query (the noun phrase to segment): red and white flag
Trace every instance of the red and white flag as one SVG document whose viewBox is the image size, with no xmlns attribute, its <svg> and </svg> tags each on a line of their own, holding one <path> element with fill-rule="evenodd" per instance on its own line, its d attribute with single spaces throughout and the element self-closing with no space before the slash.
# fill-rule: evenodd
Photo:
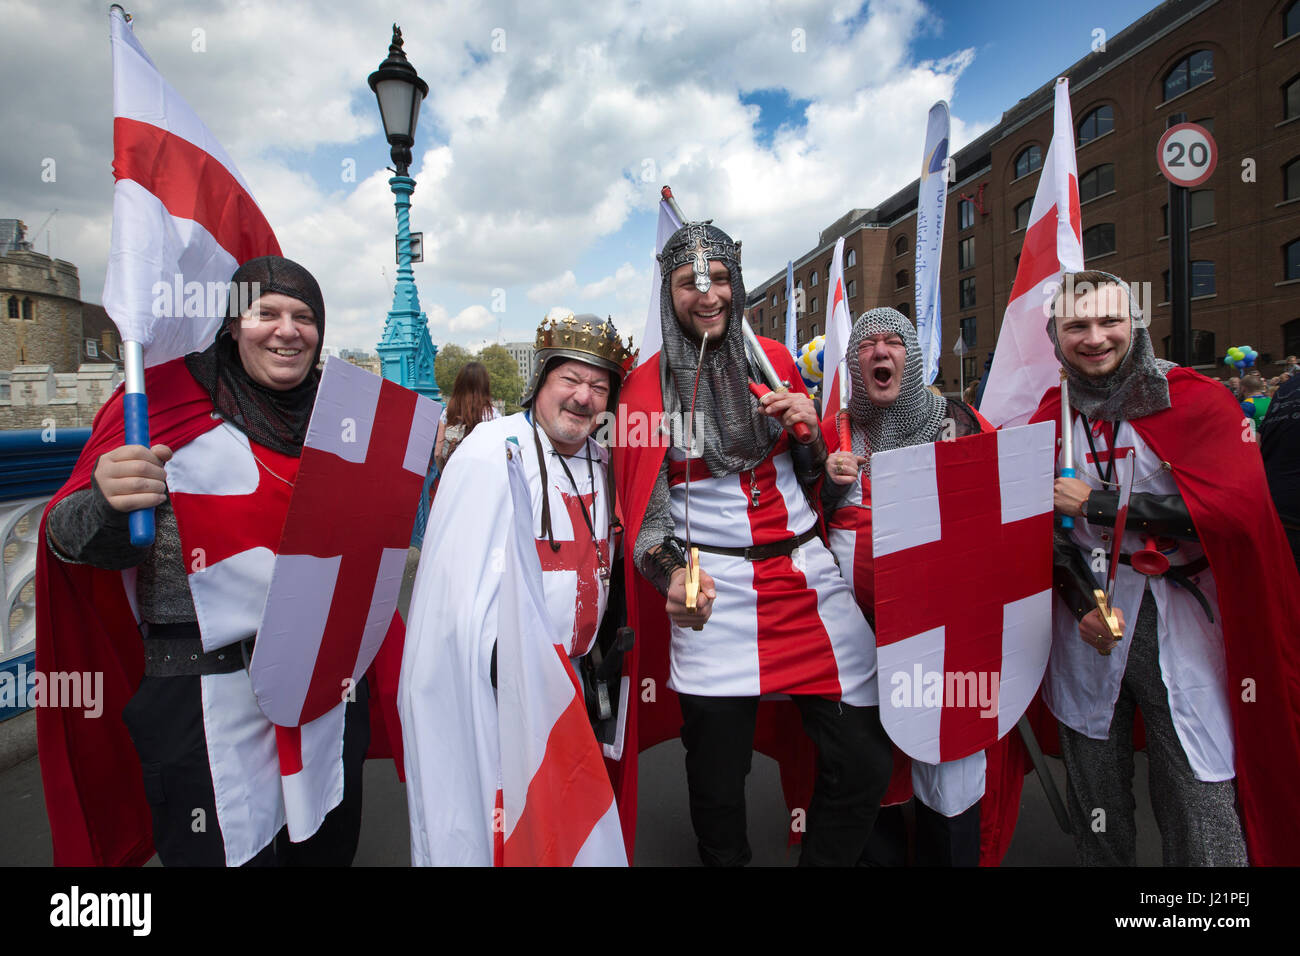
<svg viewBox="0 0 1300 956">
<path fill-rule="evenodd" d="M 912 757 L 928 763 L 956 760 L 985 749 L 1013 728 L 1042 682 L 1051 646 L 1052 548 L 1054 425 L 1050 422 L 882 452 L 872 457 L 872 494 L 877 656 L 881 721 L 893 741 Z"/>
<path fill-rule="evenodd" d="M 547 602 L 542 587 L 542 574 L 532 529 L 530 497 L 521 459 L 516 455 L 507 463 L 515 519 L 506 548 L 500 598 L 498 641 L 498 719 L 501 766 L 498 813 L 494 822 L 494 864 L 508 866 L 625 866 L 626 852 L 613 791 L 579 686 L 564 648 L 545 636 L 551 632 L 537 624 L 548 620 Z"/>
<path fill-rule="evenodd" d="M 842 236 L 836 243 L 832 259 L 828 283 L 828 317 L 823 357 L 822 418 L 824 426 L 833 435 L 836 430 L 836 415 L 840 408 L 840 379 L 848 341 L 852 328 L 853 322 L 849 309 L 843 274 L 843 260 L 844 240 Z"/>
<path fill-rule="evenodd" d="M 662 348 L 661 309 L 661 290 L 663 277 L 657 257 L 670 237 L 683 225 L 669 201 L 665 198 L 660 200 L 655 250 L 655 255 L 652 259 L 652 280 L 650 300 L 643 340 L 637 359 L 638 365 Z"/>
<path fill-rule="evenodd" d="M 1004 316 L 979 412 L 996 427 L 1025 424 L 1036 410 L 1044 393 L 1059 382 L 1059 364 L 1045 329 L 1051 305 L 1063 272 L 1083 270 L 1082 232 L 1073 122 L 1066 77 L 1056 80 L 1054 130 L 1032 206 L 1014 286 Z"/>
<path fill-rule="evenodd" d="M 304 444 L 249 670 L 259 707 L 276 725 L 295 728 L 334 709 L 366 672 L 382 644 L 396 612 L 414 518 L 439 419 L 440 406 L 414 392 L 332 356 L 326 363 Z"/>
<path fill-rule="evenodd" d="M 227 284 L 239 264 L 262 255 L 281 254 L 277 239 L 233 162 L 200 119 L 160 73 L 130 28 L 119 6 L 110 11 L 114 72 L 114 203 L 112 237 L 103 295 L 103 305 L 125 340 L 141 343 L 146 367 L 156 365 L 210 345 L 224 314 Z"/>
</svg>

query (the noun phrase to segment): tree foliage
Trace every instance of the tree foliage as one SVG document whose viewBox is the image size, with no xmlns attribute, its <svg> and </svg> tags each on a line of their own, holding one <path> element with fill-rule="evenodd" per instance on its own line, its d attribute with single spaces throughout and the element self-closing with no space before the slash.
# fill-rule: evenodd
<svg viewBox="0 0 1300 956">
<path fill-rule="evenodd" d="M 520 375 L 517 364 L 502 345 L 488 345 L 476 353 L 471 353 L 463 347 L 452 343 L 439 346 L 435 362 L 435 374 L 438 386 L 445 400 L 450 397 L 456 377 L 464 366 L 471 361 L 479 361 L 487 368 L 493 400 L 503 403 L 505 413 L 509 414 L 519 409 L 519 402 L 526 384 Z"/>
</svg>

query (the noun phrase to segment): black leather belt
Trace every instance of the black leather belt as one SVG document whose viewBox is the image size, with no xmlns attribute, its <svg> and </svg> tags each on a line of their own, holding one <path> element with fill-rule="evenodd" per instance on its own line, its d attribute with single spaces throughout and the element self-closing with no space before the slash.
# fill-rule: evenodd
<svg viewBox="0 0 1300 956">
<path fill-rule="evenodd" d="M 230 673 L 245 669 L 250 658 L 255 639 L 251 638 L 211 651 L 204 651 L 196 622 L 178 624 L 150 624 L 144 642 L 144 675 L 153 677 L 196 676 Z"/>
<path fill-rule="evenodd" d="M 817 530 L 815 526 L 800 535 L 769 544 L 740 548 L 732 548 L 693 543 L 699 550 L 710 553 L 741 557 L 749 561 L 757 561 L 779 556 L 789 556 L 796 548 L 817 537 Z"/>
<path fill-rule="evenodd" d="M 1209 568 L 1208 558 L 1203 555 L 1184 565 L 1172 565 L 1161 575 L 1150 575 L 1167 577 L 1173 584 L 1187 591 L 1198 601 L 1210 622 L 1214 622 L 1213 613 L 1208 601 L 1191 578 Z M 1127 554 L 1120 554 L 1120 563 L 1131 566 L 1131 556 Z"/>
</svg>

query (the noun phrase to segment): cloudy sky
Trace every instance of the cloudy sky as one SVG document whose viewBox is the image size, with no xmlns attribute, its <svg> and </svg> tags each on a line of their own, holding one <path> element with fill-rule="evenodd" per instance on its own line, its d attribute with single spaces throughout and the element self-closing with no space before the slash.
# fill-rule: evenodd
<svg viewBox="0 0 1300 956">
<path fill-rule="evenodd" d="M 373 349 L 391 301 L 395 223 L 378 108 L 365 79 L 386 55 L 393 20 L 402 25 L 407 55 L 430 87 L 416 138 L 412 227 L 425 233 L 425 261 L 414 270 L 435 343 L 529 340 L 539 318 L 554 304 L 608 315 L 639 339 L 645 320 L 659 187 L 670 183 L 688 216 L 714 220 L 745 243 L 746 278 L 755 286 L 815 244 L 819 231 L 852 207 L 872 207 L 917 176 L 927 110 L 938 98 L 950 101 L 956 149 L 996 123 L 1004 110 L 1089 51 L 1096 29 L 1113 35 L 1155 5 L 1154 0 L 1090 0 L 1086 16 L 1058 0 L 810 0 L 730 2 L 345 2 L 139 0 L 126 3 L 136 34 L 163 74 L 204 120 L 237 164 L 286 251 L 320 278 L 329 314 L 328 346 Z M 35 246 L 79 265 L 84 300 L 99 302 L 111 229 L 112 110 L 108 2 L 83 0 L 0 0 L 0 218 L 21 218 L 34 231 L 57 209 Z"/>
</svg>

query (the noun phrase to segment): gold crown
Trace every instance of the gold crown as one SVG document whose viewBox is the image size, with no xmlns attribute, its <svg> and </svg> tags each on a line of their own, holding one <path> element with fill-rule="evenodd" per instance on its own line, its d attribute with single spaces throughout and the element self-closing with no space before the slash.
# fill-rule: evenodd
<svg viewBox="0 0 1300 956">
<path fill-rule="evenodd" d="M 561 316 L 549 315 L 544 317 L 537 330 L 534 348 L 537 353 L 554 352 L 565 354 L 581 353 L 592 357 L 606 367 L 623 372 L 630 368 L 635 358 L 630 335 L 625 346 L 609 318 L 594 325 L 590 319 L 579 319 L 572 313 Z"/>
</svg>

